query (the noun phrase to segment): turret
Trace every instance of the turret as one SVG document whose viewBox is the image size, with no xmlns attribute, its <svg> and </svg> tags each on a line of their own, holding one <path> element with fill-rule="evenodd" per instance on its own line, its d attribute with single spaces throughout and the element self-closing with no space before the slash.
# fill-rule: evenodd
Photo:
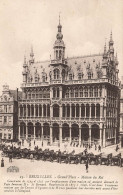
<svg viewBox="0 0 123 195">
<path fill-rule="evenodd" d="M 110 35 L 109 48 L 109 56 L 111 61 L 115 60 L 114 59 L 114 46 L 113 48 L 114 43 L 112 37 L 112 31 Z"/>
<path fill-rule="evenodd" d="M 56 36 L 57 39 L 54 44 L 54 59 L 56 60 L 60 60 L 65 58 L 65 45 L 63 40 L 61 39 L 63 39 L 62 28 L 61 24 L 60 23 L 60 15 L 59 18 L 58 32 Z"/>
<path fill-rule="evenodd" d="M 30 58 L 29 62 L 31 66 L 32 63 L 34 63 L 34 56 L 33 47 L 31 47 Z"/>
<path fill-rule="evenodd" d="M 24 56 L 23 70 L 23 74 L 22 72 L 23 76 L 23 82 L 27 82 L 27 68 L 28 68 L 26 60 L 26 56 Z"/>
</svg>

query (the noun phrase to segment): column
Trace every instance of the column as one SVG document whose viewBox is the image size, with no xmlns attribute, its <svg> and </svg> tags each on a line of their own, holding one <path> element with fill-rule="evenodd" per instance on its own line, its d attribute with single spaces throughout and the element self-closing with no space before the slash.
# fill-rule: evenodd
<svg viewBox="0 0 123 195">
<path fill-rule="evenodd" d="M 60 146 L 62 143 L 62 128 L 63 127 L 59 126 L 59 136 Z"/>
<path fill-rule="evenodd" d="M 96 117 L 96 104 L 95 106 L 95 119 Z"/>
<path fill-rule="evenodd" d="M 52 126 L 50 126 L 50 145 L 52 145 L 53 139 L 52 130 Z"/>
<path fill-rule="evenodd" d="M 102 129 L 100 129 L 100 146 L 102 146 Z"/>
<path fill-rule="evenodd" d="M 28 117 L 28 113 L 27 104 L 26 105 L 26 119 Z"/>
<path fill-rule="evenodd" d="M 91 127 L 89 125 L 89 143 L 91 146 Z"/>
<path fill-rule="evenodd" d="M 42 104 L 42 117 L 44 117 L 44 108 Z"/>
<path fill-rule="evenodd" d="M 90 119 L 91 117 L 91 104 L 89 104 L 90 110 Z"/>
<path fill-rule="evenodd" d="M 86 105 L 84 105 L 85 107 L 85 119 L 86 117 Z"/>
<path fill-rule="evenodd" d="M 105 133 L 106 129 L 104 127 L 103 132 L 103 147 L 107 146 L 106 145 Z"/>
<path fill-rule="evenodd" d="M 75 105 L 75 119 L 76 117 L 76 103 Z"/>
<path fill-rule="evenodd" d="M 79 147 L 81 144 L 81 127 L 79 127 Z"/>
<path fill-rule="evenodd" d="M 20 141 L 20 126 L 19 124 L 18 133 L 18 138 Z"/>
<path fill-rule="evenodd" d="M 60 92 L 59 97 L 61 100 L 62 98 L 62 88 L 60 86 L 59 90 L 59 94 Z"/>
<path fill-rule="evenodd" d="M 79 118 L 81 118 L 81 104 L 79 104 Z"/>
<path fill-rule="evenodd" d="M 47 116 L 47 103 L 46 105 L 46 118 Z"/>
<path fill-rule="evenodd" d="M 35 139 L 35 124 L 34 126 L 34 141 Z"/>
<path fill-rule="evenodd" d="M 41 126 L 42 132 L 42 142 L 44 137 L 43 130 L 44 132 L 44 126 Z"/>
<path fill-rule="evenodd" d="M 62 118 L 62 105 L 60 105 L 59 108 L 59 117 Z"/>
<path fill-rule="evenodd" d="M 71 125 L 69 126 L 70 136 L 70 144 L 72 140 L 71 137 Z"/>
<path fill-rule="evenodd" d="M 71 117 L 71 112 L 72 108 L 71 107 L 71 103 L 70 106 L 70 119 Z"/>
<path fill-rule="evenodd" d="M 116 136 L 116 126 L 115 129 L 115 145 L 117 143 Z"/>
<path fill-rule="evenodd" d="M 38 118 L 39 116 L 39 103 L 38 105 Z"/>
<path fill-rule="evenodd" d="M 53 117 L 53 108 L 51 104 L 50 107 L 50 117 Z"/>
<path fill-rule="evenodd" d="M 34 103 L 34 118 L 36 116 L 35 114 L 36 112 L 36 108 Z"/>
<path fill-rule="evenodd" d="M 28 139 L 28 127 L 26 123 L 26 139 Z"/>
</svg>

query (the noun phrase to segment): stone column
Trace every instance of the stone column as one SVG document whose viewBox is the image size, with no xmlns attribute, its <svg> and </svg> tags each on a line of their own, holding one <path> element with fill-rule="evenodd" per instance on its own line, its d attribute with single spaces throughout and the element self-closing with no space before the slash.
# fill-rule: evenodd
<svg viewBox="0 0 123 195">
<path fill-rule="evenodd" d="M 91 146 L 91 127 L 89 127 L 89 143 Z"/>
<path fill-rule="evenodd" d="M 90 119 L 91 117 L 91 104 L 89 105 L 90 109 Z"/>
<path fill-rule="evenodd" d="M 71 135 L 71 125 L 69 126 L 70 136 L 70 144 L 72 140 Z"/>
<path fill-rule="evenodd" d="M 27 104 L 26 105 L 26 119 L 28 117 L 28 113 Z"/>
<path fill-rule="evenodd" d="M 35 124 L 34 126 L 34 141 L 35 139 Z"/>
<path fill-rule="evenodd" d="M 86 105 L 84 105 L 85 107 L 85 119 L 86 117 Z"/>
<path fill-rule="evenodd" d="M 81 127 L 79 127 L 79 147 L 81 144 Z"/>
<path fill-rule="evenodd" d="M 100 146 L 102 146 L 102 129 L 100 129 Z"/>
<path fill-rule="evenodd" d="M 59 117 L 62 118 L 62 105 L 60 105 L 59 108 Z"/>
<path fill-rule="evenodd" d="M 19 124 L 18 133 L 18 138 L 20 141 L 20 126 Z"/>
<path fill-rule="evenodd" d="M 36 116 L 35 114 L 36 112 L 36 108 L 34 103 L 34 118 Z"/>
<path fill-rule="evenodd" d="M 52 145 L 53 141 L 52 128 L 52 126 L 50 126 L 50 145 Z"/>
<path fill-rule="evenodd" d="M 79 118 L 81 118 L 81 104 L 79 104 Z"/>
<path fill-rule="evenodd" d="M 42 117 L 44 117 L 44 108 L 42 104 Z"/>
<path fill-rule="evenodd" d="M 28 138 L 28 127 L 26 123 L 26 141 Z"/>
<path fill-rule="evenodd" d="M 59 136 L 60 146 L 62 143 L 62 126 L 59 126 Z"/>
<path fill-rule="evenodd" d="M 47 116 L 47 103 L 46 105 L 46 118 Z"/>
<path fill-rule="evenodd" d="M 96 117 L 96 104 L 95 106 L 95 119 Z"/>
<path fill-rule="evenodd" d="M 70 119 L 72 117 L 71 115 L 72 111 L 71 113 L 72 108 L 71 107 L 71 103 L 70 106 Z"/>
<path fill-rule="evenodd" d="M 106 129 L 104 127 L 103 132 L 103 147 L 107 146 L 106 145 L 106 141 L 105 134 Z"/>
<path fill-rule="evenodd" d="M 75 105 L 75 119 L 76 117 L 76 103 Z"/>
</svg>

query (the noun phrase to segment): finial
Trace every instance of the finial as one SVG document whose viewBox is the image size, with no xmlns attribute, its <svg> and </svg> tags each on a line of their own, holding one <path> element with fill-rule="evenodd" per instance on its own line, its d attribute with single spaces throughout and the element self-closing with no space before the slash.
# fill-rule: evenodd
<svg viewBox="0 0 123 195">
<path fill-rule="evenodd" d="M 33 57 L 34 55 L 33 50 L 33 46 L 31 46 L 31 51 L 30 56 Z"/>
<path fill-rule="evenodd" d="M 110 37 L 110 41 L 112 41 L 112 31 L 111 29 Z"/>
<path fill-rule="evenodd" d="M 24 64 L 26 64 L 26 55 L 24 55 Z"/>
<path fill-rule="evenodd" d="M 62 12 L 59 12 L 59 26 L 60 24 L 60 13 Z"/>
</svg>

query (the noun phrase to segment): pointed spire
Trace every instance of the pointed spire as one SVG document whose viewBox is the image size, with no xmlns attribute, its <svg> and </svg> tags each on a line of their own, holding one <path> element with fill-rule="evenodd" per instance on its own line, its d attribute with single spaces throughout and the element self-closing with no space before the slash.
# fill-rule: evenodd
<svg viewBox="0 0 123 195">
<path fill-rule="evenodd" d="M 105 50 L 107 50 L 106 47 L 106 38 L 105 40 L 104 51 L 105 55 L 107 51 Z"/>
<path fill-rule="evenodd" d="M 111 29 L 110 38 L 109 45 L 113 45 L 114 41 L 113 43 L 112 32 L 112 31 Z"/>
<path fill-rule="evenodd" d="M 33 46 L 31 46 L 31 51 L 30 55 L 33 59 L 34 55 L 33 50 Z"/>
<path fill-rule="evenodd" d="M 60 11 L 59 13 L 59 26 L 60 24 Z"/>
<path fill-rule="evenodd" d="M 26 64 L 26 55 L 24 55 L 24 64 Z"/>
</svg>

